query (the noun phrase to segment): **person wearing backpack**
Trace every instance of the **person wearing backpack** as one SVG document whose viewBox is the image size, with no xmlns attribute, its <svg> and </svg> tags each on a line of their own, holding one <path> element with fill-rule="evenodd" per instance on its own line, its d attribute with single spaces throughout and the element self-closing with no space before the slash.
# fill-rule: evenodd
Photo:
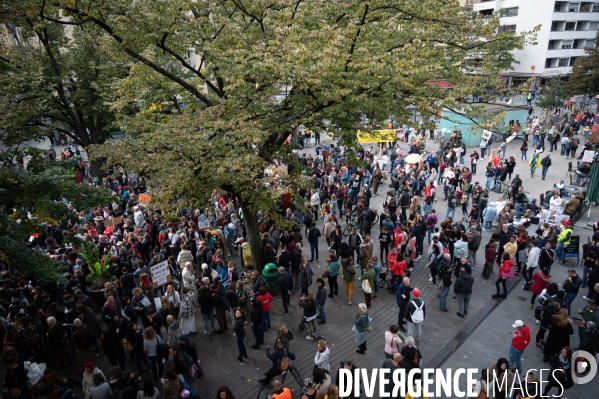
<svg viewBox="0 0 599 399">
<path fill-rule="evenodd" d="M 422 338 L 422 330 L 421 328 L 425 318 L 425 305 L 424 301 L 420 299 L 420 293 L 419 289 L 415 288 L 411 291 L 413 298 L 407 306 L 405 315 L 404 319 L 408 324 L 408 331 L 407 335 L 414 337 L 416 342 L 420 342 Z"/>
</svg>

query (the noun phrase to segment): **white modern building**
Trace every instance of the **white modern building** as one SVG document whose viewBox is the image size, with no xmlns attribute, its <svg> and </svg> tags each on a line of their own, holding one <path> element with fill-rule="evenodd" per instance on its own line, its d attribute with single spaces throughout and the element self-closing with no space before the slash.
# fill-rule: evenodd
<svg viewBox="0 0 599 399">
<path fill-rule="evenodd" d="M 517 85 L 534 76 L 541 78 L 559 75 L 564 75 L 570 73 L 576 59 L 585 55 L 583 47 L 593 47 L 599 26 L 599 0 L 556 1 L 552 0 L 465 0 L 465 6 L 472 7 L 473 11 L 480 14 L 490 14 L 496 11 L 500 13 L 500 29 L 518 33 L 532 30 L 535 26 L 542 25 L 537 35 L 537 46 L 527 46 L 522 50 L 514 51 L 515 58 L 521 63 L 514 65 L 514 71 L 506 71 L 504 77 L 509 85 Z"/>
</svg>

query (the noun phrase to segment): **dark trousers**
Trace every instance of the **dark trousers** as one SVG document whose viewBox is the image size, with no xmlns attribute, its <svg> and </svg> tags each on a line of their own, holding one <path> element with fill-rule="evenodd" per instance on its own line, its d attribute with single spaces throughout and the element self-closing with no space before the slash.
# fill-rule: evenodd
<svg viewBox="0 0 599 399">
<path fill-rule="evenodd" d="M 236 338 L 238 348 L 239 352 L 239 357 L 247 356 L 246 348 L 245 347 L 244 342 L 245 338 L 245 334 L 242 335 L 238 335 Z"/>
<path fill-rule="evenodd" d="M 283 372 L 273 367 L 271 367 L 265 374 L 264 382 L 267 384 L 271 382 L 273 378 L 282 373 Z"/>
<path fill-rule="evenodd" d="M 497 292 L 497 295 L 500 295 L 500 283 L 503 287 L 503 295 L 506 295 L 507 297 L 507 279 L 504 279 L 500 277 L 496 280 L 495 284 Z"/>
<path fill-rule="evenodd" d="M 408 304 L 405 304 L 399 307 L 398 321 L 398 325 L 399 327 L 403 327 L 404 323 L 404 318 L 407 305 Z"/>
<path fill-rule="evenodd" d="M 290 300 L 290 296 L 287 291 L 283 290 L 281 290 L 281 296 L 284 309 L 285 313 L 287 313 Z"/>
<path fill-rule="evenodd" d="M 148 356 L 149 359 L 151 364 L 151 368 L 153 375 L 155 381 L 162 377 L 163 373 L 163 364 L 161 359 L 157 356 Z M 158 366 L 158 371 L 157 368 L 157 364 Z"/>
<path fill-rule="evenodd" d="M 328 279 L 329 281 L 330 291 L 330 295 L 338 295 L 338 291 L 339 289 L 337 281 L 337 275 L 333 276 L 329 275 Z"/>
<path fill-rule="evenodd" d="M 220 328 L 220 332 L 228 329 L 226 313 L 227 312 L 223 309 L 218 309 L 217 307 L 216 312 L 216 317 Z"/>
<path fill-rule="evenodd" d="M 256 345 L 258 346 L 264 344 L 264 333 L 261 326 L 259 325 L 255 325 L 253 326 L 252 327 L 252 331 L 254 335 L 256 341 Z"/>
<path fill-rule="evenodd" d="M 108 358 L 110 362 L 111 366 L 115 367 L 116 365 L 120 366 L 123 371 L 125 368 L 125 361 L 126 359 L 124 353 L 120 356 L 116 358 L 108 357 Z"/>
<path fill-rule="evenodd" d="M 536 335 L 535 340 L 536 343 L 540 343 L 541 340 L 544 340 L 544 338 L 546 330 L 542 325 L 539 329 L 539 330 Z"/>
</svg>

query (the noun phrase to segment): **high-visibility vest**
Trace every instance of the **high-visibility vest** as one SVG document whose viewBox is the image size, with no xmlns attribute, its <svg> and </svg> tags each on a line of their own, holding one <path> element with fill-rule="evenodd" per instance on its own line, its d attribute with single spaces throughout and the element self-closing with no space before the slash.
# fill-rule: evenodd
<svg viewBox="0 0 599 399">
<path fill-rule="evenodd" d="M 558 242 L 560 242 L 564 244 L 564 246 L 565 246 L 569 245 L 571 237 L 573 232 L 571 228 L 569 226 L 562 231 L 558 237 Z"/>
</svg>

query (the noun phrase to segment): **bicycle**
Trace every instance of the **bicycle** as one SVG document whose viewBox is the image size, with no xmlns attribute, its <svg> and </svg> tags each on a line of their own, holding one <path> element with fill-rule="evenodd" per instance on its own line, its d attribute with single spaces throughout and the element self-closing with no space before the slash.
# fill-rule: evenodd
<svg viewBox="0 0 599 399">
<path fill-rule="evenodd" d="M 350 220 L 348 221 L 346 226 L 343 231 L 343 236 L 346 237 L 350 234 L 353 228 L 357 228 L 359 227 L 357 222 L 355 214 L 350 214 Z"/>
<path fill-rule="evenodd" d="M 578 108 L 582 111 L 586 111 L 590 110 L 590 103 L 588 102 L 582 102 L 579 106 Z"/>
<path fill-rule="evenodd" d="M 300 387 L 300 388 L 304 386 L 301 377 L 295 367 L 290 364 L 288 370 L 283 371 L 280 375 L 282 376 L 281 382 L 281 386 L 284 386 L 285 380 L 287 375 L 291 374 Z M 267 385 L 262 385 L 257 395 L 256 399 L 266 399 L 266 398 L 270 399 L 272 395 L 273 391 L 272 386 L 272 382 Z M 289 388 L 292 392 L 293 396 L 293 389 Z"/>
</svg>

